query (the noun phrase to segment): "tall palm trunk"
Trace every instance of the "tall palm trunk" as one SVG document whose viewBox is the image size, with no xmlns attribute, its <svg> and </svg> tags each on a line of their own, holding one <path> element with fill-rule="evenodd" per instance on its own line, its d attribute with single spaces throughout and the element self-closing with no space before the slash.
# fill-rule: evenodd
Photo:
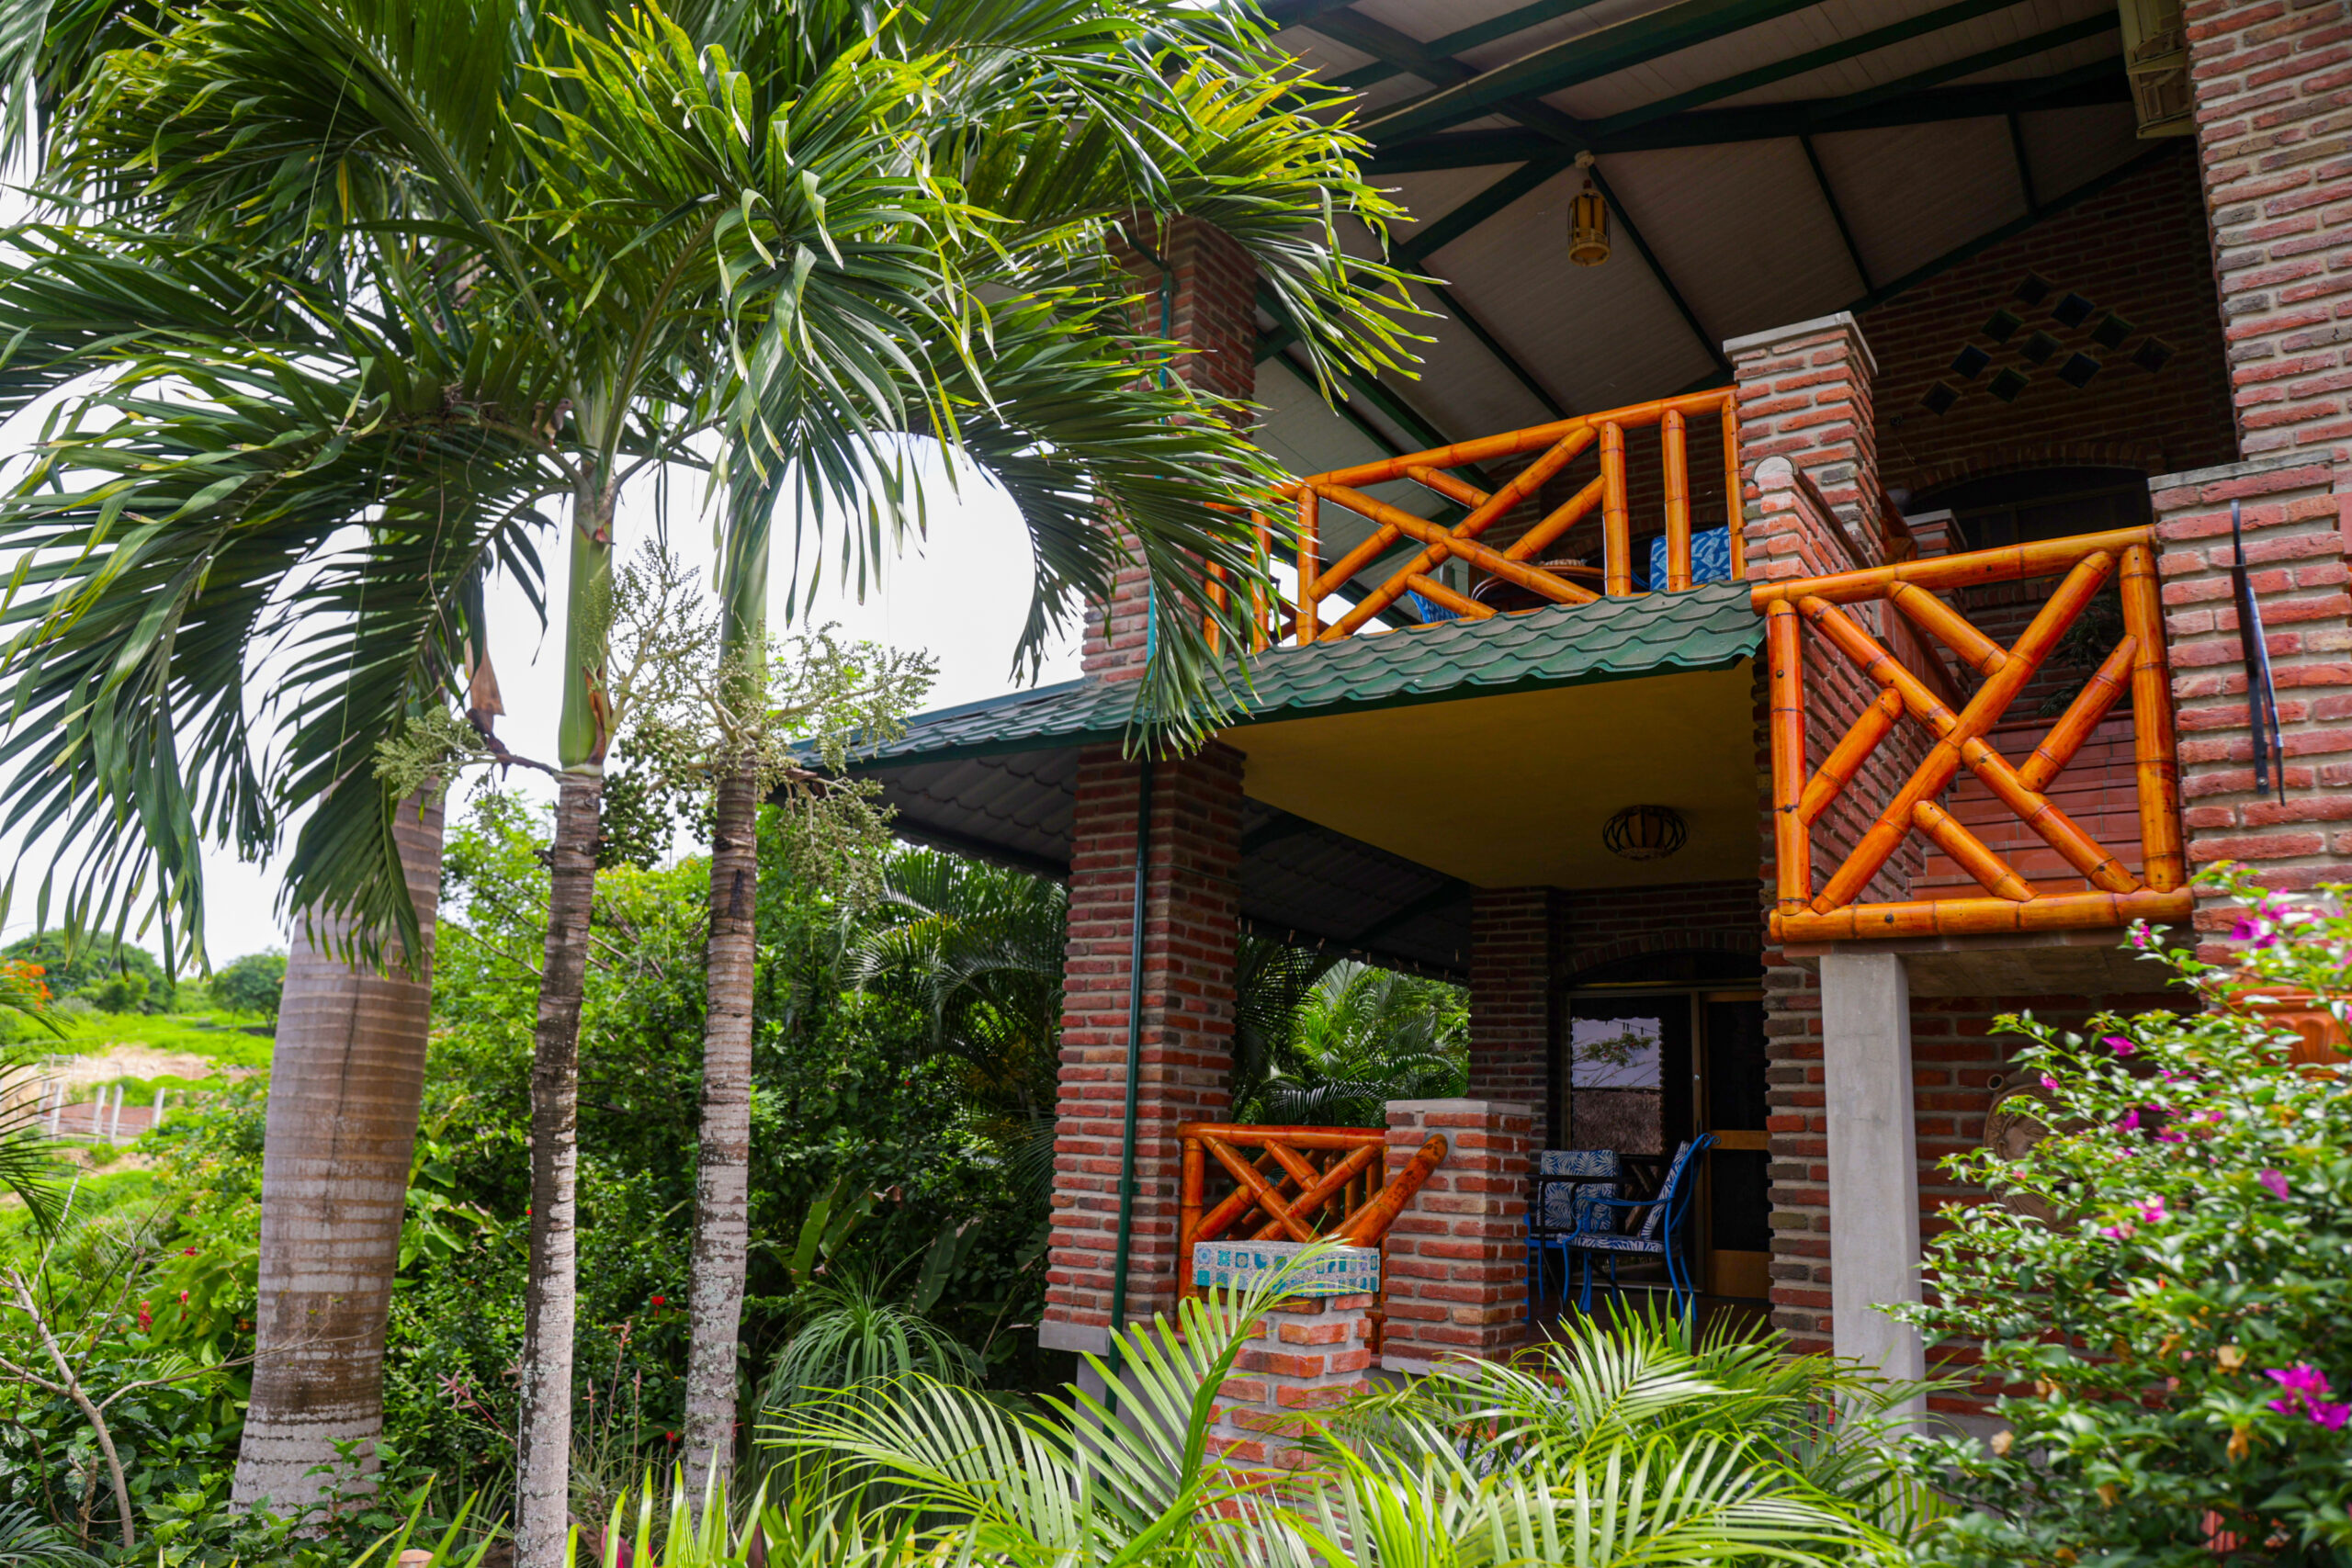
<svg viewBox="0 0 2352 1568">
<path fill-rule="evenodd" d="M 579 1037 L 601 822 L 602 763 L 610 738 L 609 695 L 604 688 L 611 622 L 613 495 L 607 490 L 582 495 L 579 505 L 591 523 L 572 528 L 562 709 L 559 725 L 559 795 L 550 863 L 549 900 L 537 1007 L 532 1080 L 532 1217 L 525 1339 L 519 1392 L 514 1530 L 516 1568 L 563 1568 L 568 1524 L 577 1268 L 577 1126 Z"/>
<path fill-rule="evenodd" d="M 688 1477 L 698 1485 L 715 1470 L 723 1478 L 730 1469 L 736 1438 L 738 1346 L 746 1269 L 758 858 L 756 838 L 758 778 L 749 761 L 727 769 L 718 779 L 706 959 L 707 1010 L 695 1234 L 690 1287 L 690 1341 L 684 1417 Z"/>
<path fill-rule="evenodd" d="M 345 964 L 332 951 L 349 923 L 326 917 L 294 932 L 275 1046 L 266 1127 L 255 1364 L 232 1496 L 240 1507 L 262 1503 L 282 1512 L 319 1499 L 326 1479 L 311 1472 L 336 1461 L 337 1442 L 365 1443 L 364 1470 L 376 1468 L 372 1442 L 382 1427 L 382 1372 L 388 1317 L 424 1076 L 430 1009 L 430 967 L 443 840 L 442 806 L 414 799 L 398 810 L 393 831 L 424 944 L 412 969 L 391 952 L 382 972 Z"/>
<path fill-rule="evenodd" d="M 516 1562 L 525 1568 L 561 1564 L 567 1526 L 577 1260 L 577 1096 L 578 1044 L 603 783 L 600 772 L 567 772 L 560 777 L 551 864 L 550 897 L 536 1026 L 532 1087 L 531 1214 L 529 1271 L 517 1449 Z"/>
</svg>

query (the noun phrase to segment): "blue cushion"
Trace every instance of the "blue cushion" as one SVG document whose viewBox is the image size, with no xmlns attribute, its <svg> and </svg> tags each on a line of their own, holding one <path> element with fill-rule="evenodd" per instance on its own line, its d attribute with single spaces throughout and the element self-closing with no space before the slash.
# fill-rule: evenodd
<svg viewBox="0 0 2352 1568">
<path fill-rule="evenodd" d="M 1574 1247 L 1617 1252 L 1663 1254 L 1665 1247 L 1664 1241 L 1644 1235 L 1600 1234 L 1582 1234 L 1569 1239 L 1567 1245 Z"/>
<path fill-rule="evenodd" d="M 1694 584 L 1731 581 L 1730 536 L 1727 526 L 1695 532 L 1692 537 L 1692 578 Z M 1651 590 L 1663 591 L 1667 579 L 1667 542 L 1664 534 L 1652 538 L 1647 572 Z"/>
<path fill-rule="evenodd" d="M 1659 1201 L 1651 1206 L 1639 1234 L 1645 1237 L 1655 1237 L 1660 1227 L 1668 1203 L 1671 1201 L 1694 1149 L 1694 1141 L 1687 1140 L 1681 1143 L 1659 1191 Z"/>
<path fill-rule="evenodd" d="M 1401 596 L 1414 607 L 1424 625 L 1458 619 L 1458 612 L 1440 604 L 1418 592 L 1408 590 Z"/>
<path fill-rule="evenodd" d="M 1539 1184 L 1543 1208 L 1538 1223 L 1546 1230 L 1562 1231 L 1581 1227 L 1597 1232 L 1613 1231 L 1616 1227 L 1615 1212 L 1598 1205 L 1597 1199 L 1620 1197 L 1622 1189 L 1614 1180 L 1595 1180 L 1572 1186 Z M 1622 1174 L 1617 1150 L 1604 1149 L 1544 1149 L 1537 1154 L 1537 1176 L 1557 1178 L 1616 1178 Z"/>
</svg>

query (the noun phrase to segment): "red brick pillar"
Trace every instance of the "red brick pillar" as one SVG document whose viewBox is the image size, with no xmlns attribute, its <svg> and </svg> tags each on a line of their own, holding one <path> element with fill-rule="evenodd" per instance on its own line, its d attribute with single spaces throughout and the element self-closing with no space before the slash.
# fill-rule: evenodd
<svg viewBox="0 0 2352 1568">
<path fill-rule="evenodd" d="M 1130 1323 L 1172 1309 L 1177 1276 L 1178 1124 L 1223 1115 L 1231 1060 L 1242 758 L 1214 744 L 1197 757 L 1155 763 L 1143 963 L 1144 987 L 1132 1217 L 1125 1314 Z M 1082 755 L 1077 784 L 1059 1089 L 1054 1222 L 1041 1343 L 1051 1348 L 1100 1350 L 1107 1347 L 1117 1247 L 1130 989 L 1138 766 L 1107 747 Z"/>
<path fill-rule="evenodd" d="M 1747 576 L 1751 579 L 1816 575 L 1847 568 L 1855 558 L 1874 565 L 1882 550 L 1881 498 L 1871 397 L 1875 363 L 1851 314 L 1840 313 L 1728 341 L 1724 349 L 1733 362 L 1737 400 L 1746 520 L 1743 531 Z M 1817 520 L 1789 515 L 1795 509 L 1785 497 L 1759 513 L 1758 468 L 1773 457 L 1785 459 L 1835 514 L 1838 528 L 1826 536 Z"/>
<path fill-rule="evenodd" d="M 2352 100 L 2345 42 L 2352 34 L 2352 0 L 2289 5 L 2195 0 L 2186 7 L 2200 175 L 2207 200 L 2242 463 L 2152 479 L 2177 723 L 2188 865 L 2193 872 L 2224 858 L 2249 865 L 2270 886 L 2291 889 L 2344 877 L 2352 845 L 2352 633 L 2347 627 L 2346 555 L 2352 553 L 2352 161 L 2342 156 L 2339 130 Z M 2254 787 L 2248 679 L 2233 595 L 2228 508 L 2238 501 L 2276 687 L 2285 757 L 2285 801 Z M 2215 900 L 2200 897 L 2196 921 L 2209 949 L 2231 917 Z"/>
<path fill-rule="evenodd" d="M 2271 0 L 2193 0 L 2185 7 L 2200 168 L 2210 218 L 2241 455 L 2247 457 L 2319 446 L 2339 463 L 2352 427 L 2352 365 L 2343 324 L 2352 307 L 2352 240 L 2343 204 L 2352 200 L 2352 164 L 2342 156 L 2341 122 L 2352 105 L 2352 73 L 2345 70 L 2346 37 L 2352 35 L 2352 0 L 2286 5 Z"/>
<path fill-rule="evenodd" d="M 1217 396 L 1247 400 L 1255 395 L 1255 265 L 1238 243 L 1200 219 L 1178 219 L 1157 236 L 1141 235 L 1168 265 L 1174 288 L 1168 336 L 1187 346 L 1177 371 L 1193 387 Z M 1090 677 L 1133 680 L 1141 674 L 1148 641 L 1149 592 L 1148 576 L 1139 559 L 1129 559 L 1120 567 L 1110 604 L 1090 606 L 1081 649 L 1081 672 Z M 1125 257 L 1141 299 L 1139 330 L 1150 336 L 1161 335 L 1161 268 L 1136 253 Z"/>
<path fill-rule="evenodd" d="M 1526 1222 L 1529 1173 L 1535 1144 L 1535 1112 L 1526 1105 L 1466 1099 L 1389 1102 L 1386 1166 L 1391 1174 L 1401 1168 L 1433 1134 L 1448 1139 L 1449 1154 L 1393 1225 L 1386 1242 L 1383 1278 L 1385 1303 L 1381 1364 L 1390 1370 L 1416 1372 L 1448 1356 L 1499 1360 L 1525 1345 L 1527 1311 Z"/>
<path fill-rule="evenodd" d="M 2319 451 L 2297 452 L 2152 480 L 2173 689 L 2188 862 L 2192 873 L 2225 860 L 2246 865 L 2274 889 L 2301 889 L 2346 877 L 2352 847 L 2352 601 L 2346 588 L 2352 523 L 2338 490 L 2346 468 Z M 2277 697 L 2285 790 L 2256 788 L 2248 682 L 2233 590 L 2230 505 L 2237 502 Z M 2227 902 L 2200 892 L 2195 920 L 2208 954 L 2233 917 Z"/>
<path fill-rule="evenodd" d="M 1473 1098 L 1527 1105 L 1537 1111 L 1540 1132 L 1550 1121 L 1554 985 L 1560 896 L 1548 886 L 1474 890 L 1467 1093 Z"/>
<path fill-rule="evenodd" d="M 1316 1461 L 1300 1444 L 1318 1423 L 1320 1413 L 1369 1388 L 1373 1296 L 1358 1295 L 1307 1301 L 1295 1299 L 1272 1310 L 1256 1326 L 1252 1345 L 1237 1355 L 1233 1376 L 1220 1387 L 1220 1403 L 1208 1438 L 1209 1450 L 1238 1466 L 1288 1470 L 1308 1469 Z"/>
</svg>

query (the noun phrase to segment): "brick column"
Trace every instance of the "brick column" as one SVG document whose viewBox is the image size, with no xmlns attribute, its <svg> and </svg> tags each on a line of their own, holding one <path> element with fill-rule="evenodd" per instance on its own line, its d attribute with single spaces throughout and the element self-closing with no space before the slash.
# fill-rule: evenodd
<svg viewBox="0 0 2352 1568">
<path fill-rule="evenodd" d="M 1744 541 L 1748 578 L 1806 576 L 1844 569 L 1850 555 L 1875 565 L 1880 547 L 1880 491 L 1871 394 L 1876 365 L 1851 314 L 1840 313 L 1728 341 L 1723 345 L 1735 368 L 1746 509 Z M 1758 514 L 1758 468 L 1772 457 L 1785 458 L 1824 499 L 1842 526 L 1833 540 L 1785 515 L 1785 504 Z"/>
<path fill-rule="evenodd" d="M 2345 71 L 2346 36 L 2352 36 L 2352 0 L 2289 5 L 2233 0 L 2193 0 L 2185 7 L 2200 169 L 2208 206 L 2241 455 L 2248 457 L 2299 448 L 2324 448 L 2338 462 L 2352 430 L 2352 363 L 2345 323 L 2352 307 L 2352 231 L 2345 224 L 2352 197 L 2352 162 L 2343 157 L 2342 119 L 2352 107 L 2352 73 Z"/>
<path fill-rule="evenodd" d="M 1196 757 L 1156 762 L 1143 961 L 1144 987 L 1133 1209 L 1125 1314 L 1131 1323 L 1173 1308 L 1180 1122 L 1223 1115 L 1231 1060 L 1242 758 L 1215 744 Z M 1051 1348 L 1098 1350 L 1107 1348 L 1116 1250 L 1128 1030 L 1138 765 L 1106 747 L 1083 753 L 1077 780 L 1052 1241 L 1041 1343 Z"/>
<path fill-rule="evenodd" d="M 1258 1324 L 1251 1337 L 1258 1342 L 1237 1355 L 1233 1376 L 1220 1387 L 1221 1402 L 1208 1435 L 1208 1448 L 1237 1465 L 1287 1470 L 1307 1469 L 1315 1460 L 1299 1443 L 1318 1423 L 1320 1413 L 1369 1388 L 1373 1296 L 1358 1295 L 1307 1301 L 1295 1299 L 1273 1309 Z"/>
<path fill-rule="evenodd" d="M 1383 1278 L 1386 1301 L 1381 1364 L 1391 1371 L 1419 1371 L 1443 1357 L 1502 1359 L 1525 1345 L 1527 1308 L 1526 1221 L 1529 1174 L 1535 1140 L 1534 1112 L 1526 1105 L 1467 1099 L 1389 1102 L 1386 1167 L 1393 1174 L 1434 1134 L 1449 1139 L 1449 1154 L 1388 1233 Z"/>
<path fill-rule="evenodd" d="M 2352 553 L 2352 517 L 2338 489 L 2345 468 L 2318 451 L 2282 453 L 2242 464 L 2152 479 L 2176 716 L 2188 860 L 2191 873 L 2224 860 L 2247 865 L 2273 888 L 2300 889 L 2345 878 L 2352 852 L 2352 634 L 2346 555 Z M 2276 690 L 2284 758 L 2285 795 L 2255 789 L 2248 682 L 2233 593 L 2229 506 L 2237 502 Z M 2199 893 L 2196 921 L 2208 954 L 2233 918 L 2224 901 Z"/>
<path fill-rule="evenodd" d="M 1256 327 L 1254 302 L 1256 273 L 1247 252 L 1221 231 L 1198 219 L 1177 219 L 1158 237 L 1174 283 L 1170 337 L 1188 348 L 1177 364 L 1178 374 L 1201 391 L 1244 400 L 1254 397 Z M 1148 580 L 1141 560 L 1130 558 L 1120 566 L 1109 604 L 1090 606 L 1081 648 L 1081 671 L 1091 678 L 1133 679 L 1141 676 L 1148 644 Z M 1150 336 L 1161 335 L 1160 268 L 1131 252 L 1125 258 L 1140 296 L 1139 330 Z"/>
<path fill-rule="evenodd" d="M 1547 886 L 1474 890 L 1467 1091 L 1472 1098 L 1521 1104 L 1536 1109 L 1540 1133 L 1547 1130 L 1555 1096 L 1550 1080 L 1554 1033 L 1553 999 L 1560 895 Z"/>
</svg>

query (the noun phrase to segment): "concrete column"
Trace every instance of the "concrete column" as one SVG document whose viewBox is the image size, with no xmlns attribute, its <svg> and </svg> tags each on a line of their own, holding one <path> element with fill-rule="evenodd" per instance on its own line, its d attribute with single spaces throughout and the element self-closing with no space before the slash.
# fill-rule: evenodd
<svg viewBox="0 0 2352 1568">
<path fill-rule="evenodd" d="M 1897 954 L 1829 954 L 1821 962 L 1834 1350 L 1901 1380 L 1925 1376 L 1925 1348 L 1917 1330 L 1876 1310 L 1883 1305 L 1920 1302 L 1920 1227 L 1908 977 Z"/>
</svg>

